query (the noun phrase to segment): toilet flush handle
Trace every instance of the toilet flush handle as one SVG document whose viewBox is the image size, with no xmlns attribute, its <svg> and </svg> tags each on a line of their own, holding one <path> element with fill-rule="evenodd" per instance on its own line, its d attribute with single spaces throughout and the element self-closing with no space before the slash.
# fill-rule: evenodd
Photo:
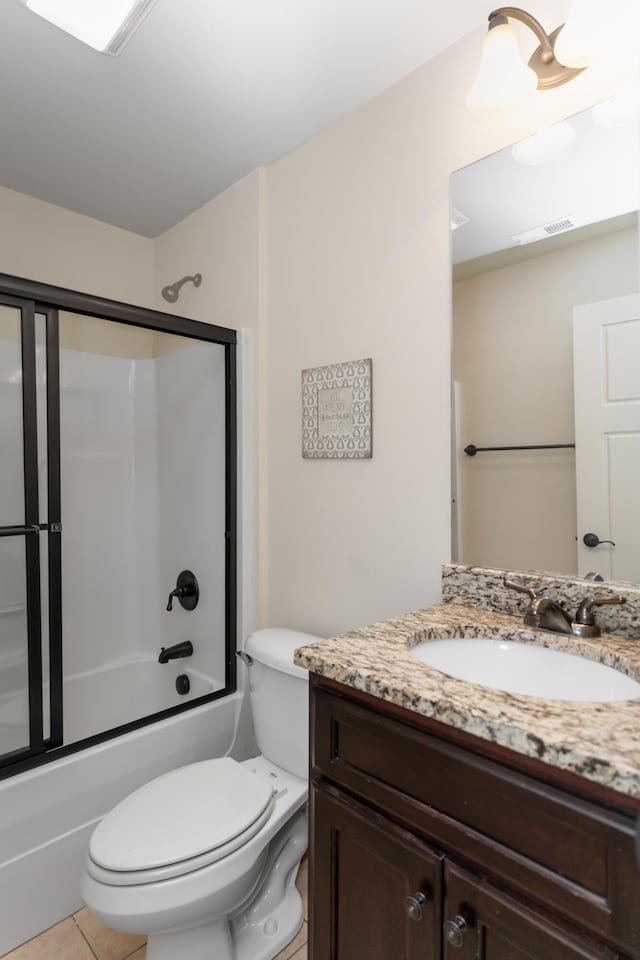
<svg viewBox="0 0 640 960">
<path fill-rule="evenodd" d="M 246 666 L 250 666 L 253 664 L 253 660 L 251 656 L 242 650 L 236 651 L 236 655 Z"/>
</svg>

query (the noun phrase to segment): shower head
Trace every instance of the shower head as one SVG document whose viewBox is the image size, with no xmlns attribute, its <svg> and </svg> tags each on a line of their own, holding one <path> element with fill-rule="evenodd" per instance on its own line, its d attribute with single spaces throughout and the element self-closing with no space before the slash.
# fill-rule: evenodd
<svg viewBox="0 0 640 960">
<path fill-rule="evenodd" d="M 164 299 L 171 303 L 175 303 L 178 299 L 181 287 L 188 281 L 193 282 L 194 287 L 199 287 L 202 281 L 202 276 L 199 272 L 192 276 L 186 276 L 174 283 L 164 287 L 161 292 Z"/>
</svg>

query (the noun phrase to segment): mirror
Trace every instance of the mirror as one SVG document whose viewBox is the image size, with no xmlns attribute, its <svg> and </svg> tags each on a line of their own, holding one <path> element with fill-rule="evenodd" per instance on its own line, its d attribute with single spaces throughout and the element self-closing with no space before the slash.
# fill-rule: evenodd
<svg viewBox="0 0 640 960">
<path fill-rule="evenodd" d="M 452 174 L 454 503 L 453 560 L 483 566 L 584 576 L 594 572 L 606 579 L 640 582 L 640 320 L 638 217 L 640 184 L 638 89 L 577 115 L 549 130 Z M 624 418 L 611 423 L 601 418 L 623 413 Z M 624 96 L 636 109 L 624 111 Z"/>
</svg>

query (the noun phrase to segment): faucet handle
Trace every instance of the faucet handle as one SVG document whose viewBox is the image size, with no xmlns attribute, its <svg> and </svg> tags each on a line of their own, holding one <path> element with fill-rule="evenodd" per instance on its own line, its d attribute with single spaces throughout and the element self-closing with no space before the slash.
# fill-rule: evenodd
<svg viewBox="0 0 640 960">
<path fill-rule="evenodd" d="M 173 598 L 182 598 L 185 594 L 185 586 L 176 587 L 176 588 L 170 592 L 166 608 L 167 612 L 171 612 L 173 607 Z"/>
<path fill-rule="evenodd" d="M 611 604 L 620 605 L 627 602 L 626 597 L 618 595 L 616 596 L 603 596 L 586 597 L 580 604 L 577 611 L 575 623 L 590 626 L 595 626 L 595 621 L 593 607 L 595 606 Z"/>
<path fill-rule="evenodd" d="M 199 587 L 198 582 L 194 574 L 188 570 L 183 570 L 178 576 L 176 586 L 169 594 L 166 610 L 171 612 L 173 605 L 173 599 L 177 598 L 181 606 L 186 610 L 193 610 L 197 606 L 199 598 Z"/>
<path fill-rule="evenodd" d="M 531 600 L 535 600 L 545 596 L 545 590 L 543 589 L 539 590 L 535 588 L 514 580 L 511 580 L 504 576 L 503 582 L 505 586 L 529 596 Z"/>
</svg>

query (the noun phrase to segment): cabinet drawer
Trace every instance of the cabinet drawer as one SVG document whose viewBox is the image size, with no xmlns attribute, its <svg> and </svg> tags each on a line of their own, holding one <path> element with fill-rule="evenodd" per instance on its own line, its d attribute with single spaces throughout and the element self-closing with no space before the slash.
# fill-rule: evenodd
<svg viewBox="0 0 640 960">
<path fill-rule="evenodd" d="M 622 955 L 579 931 L 572 929 L 523 903 L 448 861 L 445 865 L 445 897 L 444 920 L 445 947 L 442 960 L 530 960 L 536 958 L 547 960 L 624 960 Z"/>
<path fill-rule="evenodd" d="M 316 688 L 313 693 L 315 722 L 312 749 L 312 776 L 328 778 L 443 848 L 472 864 L 480 864 L 483 871 L 564 916 L 580 923 L 640 958 L 640 920 L 637 905 L 640 901 L 640 876 L 634 860 L 634 823 L 630 818 L 586 801 L 436 737 Z"/>
</svg>

